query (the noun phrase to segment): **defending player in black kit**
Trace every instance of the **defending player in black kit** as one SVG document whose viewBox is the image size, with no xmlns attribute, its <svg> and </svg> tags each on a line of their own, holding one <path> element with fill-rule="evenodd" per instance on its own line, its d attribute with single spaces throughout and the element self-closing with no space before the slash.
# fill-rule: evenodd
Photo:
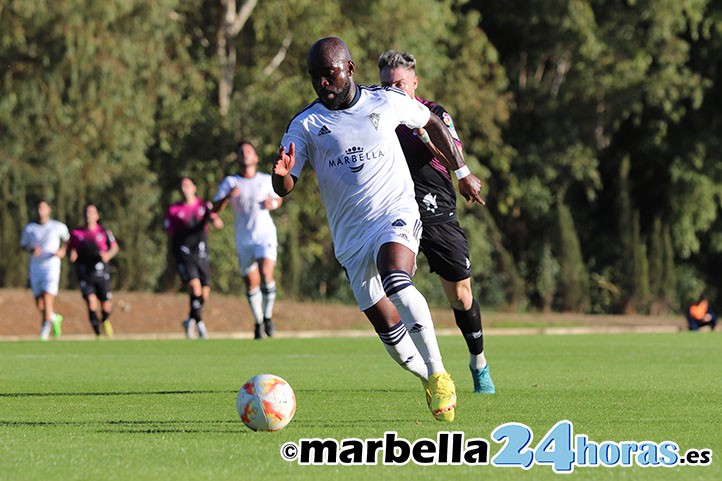
<svg viewBox="0 0 722 481">
<path fill-rule="evenodd" d="M 484 353 L 484 340 L 479 305 L 473 297 L 470 280 L 471 272 L 468 244 L 465 234 L 458 222 L 456 214 L 456 193 L 450 170 L 442 160 L 443 156 L 435 149 L 426 132 L 422 129 L 414 130 L 400 124 L 396 132 L 408 164 L 415 187 L 415 195 L 419 207 L 423 230 L 419 248 L 427 258 L 431 271 L 439 275 L 445 294 L 454 312 L 456 323 L 465 338 L 470 355 L 470 366 L 475 392 L 492 394 L 495 390 Z M 443 107 L 433 102 L 416 96 L 415 91 L 418 85 L 418 78 L 415 71 L 416 63 L 414 56 L 406 52 L 388 51 L 380 56 L 378 63 L 382 85 L 397 87 L 426 106 L 443 121 L 449 130 L 460 152 L 461 145 L 451 117 Z M 465 167 L 454 172 L 458 179 L 474 175 Z"/>
</svg>

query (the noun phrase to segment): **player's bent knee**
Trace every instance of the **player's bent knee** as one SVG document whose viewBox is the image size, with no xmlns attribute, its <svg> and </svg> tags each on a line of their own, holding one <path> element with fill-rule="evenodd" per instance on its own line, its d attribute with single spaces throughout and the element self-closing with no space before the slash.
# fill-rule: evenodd
<svg viewBox="0 0 722 481">
<path fill-rule="evenodd" d="M 402 270 L 394 270 L 381 275 L 381 278 L 384 291 L 388 298 L 413 285 L 411 277 L 408 273 Z"/>
</svg>

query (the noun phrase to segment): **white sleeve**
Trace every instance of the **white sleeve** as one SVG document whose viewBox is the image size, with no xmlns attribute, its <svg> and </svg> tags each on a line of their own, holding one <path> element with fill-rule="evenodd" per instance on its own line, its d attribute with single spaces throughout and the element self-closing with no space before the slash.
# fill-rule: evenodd
<svg viewBox="0 0 722 481">
<path fill-rule="evenodd" d="M 66 224 L 62 223 L 60 223 L 60 238 L 62 243 L 68 242 L 70 238 L 70 235 L 69 230 Z"/>
<path fill-rule="evenodd" d="M 304 134 L 303 124 L 299 121 L 293 121 L 284 136 L 281 142 L 281 146 L 285 147 L 287 153 L 292 142 L 295 144 L 295 163 L 290 173 L 294 177 L 298 179 L 305 164 L 309 157 L 309 147 L 306 141 L 306 137 Z"/>
<path fill-rule="evenodd" d="M 224 179 L 218 187 L 215 194 L 213 198 L 213 202 L 216 202 L 226 197 L 233 188 L 232 182 L 231 181 L 233 177 L 229 176 L 224 178 Z"/>
<path fill-rule="evenodd" d="M 431 112 L 425 105 L 410 97 L 398 89 L 390 89 L 386 90 L 387 97 L 398 117 L 399 122 L 410 128 L 417 128 L 424 127 L 429 121 Z"/>
<path fill-rule="evenodd" d="M 20 244 L 23 249 L 29 249 L 33 246 L 30 245 L 30 238 L 28 226 L 26 226 L 23 230 L 22 236 L 21 239 Z"/>
</svg>

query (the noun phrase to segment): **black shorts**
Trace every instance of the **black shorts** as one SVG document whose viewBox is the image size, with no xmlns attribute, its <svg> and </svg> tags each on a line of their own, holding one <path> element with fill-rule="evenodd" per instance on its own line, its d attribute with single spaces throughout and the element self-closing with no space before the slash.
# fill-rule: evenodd
<svg viewBox="0 0 722 481">
<path fill-rule="evenodd" d="M 193 279 L 199 279 L 202 286 L 208 286 L 211 280 L 210 275 L 210 260 L 207 255 L 202 257 L 197 255 L 192 254 L 190 255 L 182 255 L 176 256 L 176 261 L 177 269 L 180 275 L 182 282 L 186 284 Z"/>
<path fill-rule="evenodd" d="M 99 261 L 96 265 L 78 264 L 77 269 L 77 275 L 82 295 L 85 300 L 91 295 L 96 295 L 99 300 L 104 301 L 113 299 L 110 284 L 110 275 L 106 264 Z"/>
<path fill-rule="evenodd" d="M 455 217 L 452 221 L 423 226 L 423 232 L 420 244 L 420 249 L 426 257 L 432 273 L 436 273 L 442 278 L 451 282 L 457 282 L 469 278 L 471 274 L 471 267 L 469 256 L 468 242 L 464 232 Z"/>
</svg>

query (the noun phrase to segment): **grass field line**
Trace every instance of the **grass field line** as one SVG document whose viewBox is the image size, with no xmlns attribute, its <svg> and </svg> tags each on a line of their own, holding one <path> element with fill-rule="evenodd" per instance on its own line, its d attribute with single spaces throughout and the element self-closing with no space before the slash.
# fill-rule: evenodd
<svg viewBox="0 0 722 481">
<path fill-rule="evenodd" d="M 490 336 L 545 335 L 573 335 L 596 334 L 637 333 L 672 333 L 681 331 L 677 326 L 664 325 L 636 326 L 586 326 L 564 327 L 533 327 L 489 328 L 484 330 L 485 334 Z M 377 336 L 370 327 L 368 330 L 362 329 L 287 331 L 277 331 L 274 337 L 283 338 L 327 338 L 332 337 L 345 338 Z M 184 339 L 184 332 L 178 332 L 116 333 L 112 340 L 143 340 Z M 227 331 L 225 332 L 211 332 L 208 336 L 212 339 L 252 339 L 253 333 L 249 331 Z M 68 340 L 109 341 L 102 337 L 98 340 L 93 334 L 70 334 L 62 336 L 61 340 Z M 9 341 L 28 341 L 37 340 L 38 335 L 10 335 L 0 337 L 0 342 Z M 454 336 L 459 334 L 458 330 L 445 328 L 435 330 L 438 336 Z"/>
</svg>

